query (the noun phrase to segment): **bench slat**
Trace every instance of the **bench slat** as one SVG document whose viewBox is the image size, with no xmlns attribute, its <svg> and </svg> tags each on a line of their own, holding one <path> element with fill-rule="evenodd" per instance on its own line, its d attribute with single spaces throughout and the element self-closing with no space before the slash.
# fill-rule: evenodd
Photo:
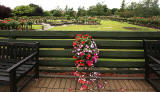
<svg viewBox="0 0 160 92">
<path fill-rule="evenodd" d="M 142 49 L 143 45 L 142 44 L 142 40 L 106 40 L 100 39 L 102 40 L 98 39 L 100 40 L 96 39 L 98 40 L 95 39 L 95 41 L 98 47 L 102 49 L 106 48 L 108 49 L 112 49 L 110 48 L 115 49 Z M 40 42 L 40 47 L 45 48 L 73 48 L 72 44 L 74 40 L 68 39 L 69 40 L 65 39 L 66 40 L 58 39 L 59 40 L 54 39 L 50 40 L 52 39 L 44 39 L 46 40 L 42 39 L 36 39 L 38 40 L 31 39 L 33 40 L 29 39 L 23 40 L 17 39 L 19 40 L 12 40 L 14 43 L 15 41 L 18 42 L 16 41 L 21 42 L 36 42 L 36 41 Z"/>
<path fill-rule="evenodd" d="M 115 68 L 140 68 L 144 67 L 144 62 L 138 61 L 140 62 L 134 61 L 135 62 L 131 61 L 112 61 L 98 60 L 98 64 L 97 62 L 96 67 L 100 67 Z M 75 65 L 74 64 L 74 60 L 40 60 L 40 66 L 53 66 L 60 67 L 58 66 L 69 67 L 74 67 Z"/>
<path fill-rule="evenodd" d="M 100 51 L 99 57 L 106 58 L 138 58 L 136 59 L 144 58 L 144 54 L 143 51 Z M 72 50 L 67 49 L 65 50 L 40 50 L 40 57 L 70 57 L 71 59 L 72 55 L 73 57 Z"/>
<path fill-rule="evenodd" d="M 146 38 L 155 39 L 160 39 L 159 37 L 160 33 L 158 32 L 126 32 L 110 31 L 111 32 L 105 31 L 34 31 L 30 32 L 26 31 L 1 31 L 3 32 L 7 32 L 11 33 L 9 35 L 15 37 L 22 38 L 26 37 L 24 38 L 51 38 L 64 39 L 62 38 L 68 39 L 73 38 L 78 34 L 86 34 L 84 33 L 91 35 L 95 38 L 110 38 L 125 39 L 142 39 Z M 3 34 L 5 35 L 1 35 L 4 36 L 8 35 L 9 34 Z"/>
</svg>

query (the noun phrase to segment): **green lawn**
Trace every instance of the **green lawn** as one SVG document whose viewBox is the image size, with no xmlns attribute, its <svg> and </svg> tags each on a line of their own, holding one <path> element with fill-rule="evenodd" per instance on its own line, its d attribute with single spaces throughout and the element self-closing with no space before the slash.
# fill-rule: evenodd
<svg viewBox="0 0 160 92">
<path fill-rule="evenodd" d="M 54 30 L 52 31 L 56 30 L 69 31 L 158 31 L 158 29 L 156 29 L 145 27 L 135 25 L 129 24 L 125 22 L 124 23 L 115 21 L 107 20 L 102 20 L 101 23 L 101 25 L 71 25 L 63 26 L 59 26 L 49 29 L 50 31 Z M 123 27 L 132 27 L 133 29 L 127 29 Z M 135 27 L 137 29 L 134 29 Z"/>
<path fill-rule="evenodd" d="M 42 25 L 32 25 L 32 29 L 35 30 L 42 29 Z"/>
</svg>

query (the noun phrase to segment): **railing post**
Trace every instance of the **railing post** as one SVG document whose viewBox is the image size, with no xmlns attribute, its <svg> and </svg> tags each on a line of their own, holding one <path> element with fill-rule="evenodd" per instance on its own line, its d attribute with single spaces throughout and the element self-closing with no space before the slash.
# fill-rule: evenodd
<svg viewBox="0 0 160 92">
<path fill-rule="evenodd" d="M 17 92 L 16 77 L 16 70 L 12 70 L 9 74 L 10 86 L 10 92 Z"/>
<path fill-rule="evenodd" d="M 15 40 L 16 38 L 16 36 L 12 34 L 14 33 L 11 33 L 14 31 L 10 31 L 8 38 L 10 40 Z"/>
<path fill-rule="evenodd" d="M 38 57 L 39 54 L 39 43 L 37 43 L 38 45 L 36 48 L 37 50 L 35 51 L 38 51 L 37 56 L 36 54 L 36 58 L 35 61 L 36 59 L 35 72 L 35 78 L 37 78 L 38 80 L 39 76 L 39 55 Z"/>
</svg>

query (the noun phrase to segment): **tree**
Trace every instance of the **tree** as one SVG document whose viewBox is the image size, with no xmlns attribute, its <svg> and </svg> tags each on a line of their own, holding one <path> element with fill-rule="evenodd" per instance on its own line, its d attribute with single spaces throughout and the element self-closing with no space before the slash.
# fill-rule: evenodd
<svg viewBox="0 0 160 92">
<path fill-rule="evenodd" d="M 118 8 L 114 8 L 112 9 L 111 10 L 112 14 L 114 15 L 116 11 L 120 10 Z"/>
<path fill-rule="evenodd" d="M 8 7 L 1 5 L 0 6 L 0 19 L 7 18 L 11 16 L 12 10 Z"/>
<path fill-rule="evenodd" d="M 34 4 L 30 4 L 28 5 L 34 9 L 32 15 L 33 16 L 42 16 L 43 14 L 43 9 L 39 6 Z"/>
<path fill-rule="evenodd" d="M 31 16 L 34 10 L 34 8 L 27 5 L 28 6 L 22 5 L 20 6 L 15 7 L 13 13 L 15 14 L 13 15 L 20 16 Z"/>
<path fill-rule="evenodd" d="M 125 8 L 125 0 L 123 0 L 121 6 L 121 11 L 123 12 Z"/>
<path fill-rule="evenodd" d="M 57 8 L 58 9 L 55 9 L 50 11 L 53 16 L 58 17 L 62 16 L 62 10 Z"/>
<path fill-rule="evenodd" d="M 132 11 L 134 16 L 141 17 L 145 17 L 158 16 L 160 13 L 160 11 L 158 1 L 160 0 L 143 0 L 143 2 L 141 3 L 132 2 L 127 8 L 127 9 Z"/>
<path fill-rule="evenodd" d="M 94 5 L 89 7 L 88 11 L 88 15 L 93 16 L 104 16 L 112 14 L 111 13 L 109 9 L 108 9 L 106 5 L 99 3 L 97 3 L 95 7 Z"/>
<path fill-rule="evenodd" d="M 144 16 L 144 11 L 143 4 L 142 3 L 132 2 L 126 9 L 130 11 L 132 11 L 133 16 L 142 17 Z"/>
<path fill-rule="evenodd" d="M 52 15 L 50 11 L 44 11 L 44 14 L 42 15 L 47 16 L 51 16 Z"/>
<path fill-rule="evenodd" d="M 73 8 L 68 8 L 68 6 L 66 6 L 64 15 L 67 16 L 65 15 L 72 17 L 76 16 L 75 15 L 75 10 L 74 12 Z"/>
<path fill-rule="evenodd" d="M 80 6 L 78 9 L 77 16 L 86 16 L 87 14 L 87 12 L 84 7 L 81 8 Z"/>
</svg>

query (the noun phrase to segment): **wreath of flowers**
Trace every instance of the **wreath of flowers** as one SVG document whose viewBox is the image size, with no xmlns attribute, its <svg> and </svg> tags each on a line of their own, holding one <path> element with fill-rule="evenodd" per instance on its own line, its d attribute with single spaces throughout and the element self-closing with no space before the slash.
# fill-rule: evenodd
<svg viewBox="0 0 160 92">
<path fill-rule="evenodd" d="M 87 34 L 83 35 L 81 34 L 77 34 L 76 38 L 75 36 L 75 41 L 73 43 L 74 50 L 72 51 L 73 55 L 74 53 L 73 58 L 77 60 L 75 60 L 75 65 L 77 68 L 78 69 L 80 67 L 84 67 L 85 70 L 88 70 L 96 65 L 94 64 L 97 63 L 98 59 L 99 50 L 98 49 L 94 39 L 93 40 L 92 36 L 90 36 Z M 94 72 L 86 73 L 88 72 L 81 72 L 77 71 L 73 73 L 75 75 L 73 76 L 78 76 L 79 77 L 78 81 L 81 85 L 82 84 L 81 90 L 85 90 L 86 88 L 88 91 L 88 85 L 89 85 L 95 81 L 100 75 L 100 73 Z M 103 86 L 101 82 L 98 82 L 98 87 L 103 88 Z"/>
</svg>

